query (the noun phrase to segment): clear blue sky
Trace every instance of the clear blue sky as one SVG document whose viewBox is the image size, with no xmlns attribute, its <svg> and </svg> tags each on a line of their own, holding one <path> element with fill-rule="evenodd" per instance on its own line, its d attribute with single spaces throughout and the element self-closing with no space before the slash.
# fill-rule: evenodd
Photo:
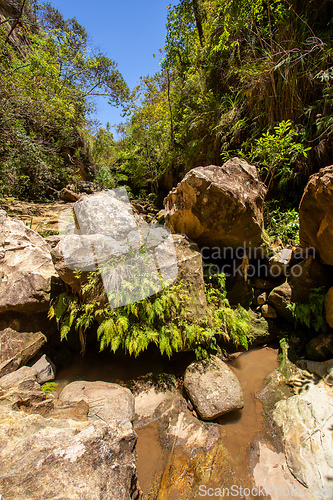
<svg viewBox="0 0 333 500">
<path fill-rule="evenodd" d="M 93 46 L 99 48 L 110 58 L 117 62 L 119 70 L 128 84 L 132 89 L 139 81 L 139 77 L 155 73 L 159 69 L 158 65 L 162 57 L 158 50 L 164 48 L 164 41 L 166 32 L 165 27 L 167 15 L 167 5 L 176 3 L 171 0 L 97 0 L 93 1 L 81 0 L 51 0 L 51 4 L 60 11 L 65 18 L 76 17 L 79 23 L 83 25 L 87 31 Z M 99 98 L 97 102 L 97 112 L 96 116 L 102 123 L 104 127 L 108 121 L 112 125 L 123 120 L 120 116 L 120 110 L 107 104 L 107 99 Z"/>
</svg>

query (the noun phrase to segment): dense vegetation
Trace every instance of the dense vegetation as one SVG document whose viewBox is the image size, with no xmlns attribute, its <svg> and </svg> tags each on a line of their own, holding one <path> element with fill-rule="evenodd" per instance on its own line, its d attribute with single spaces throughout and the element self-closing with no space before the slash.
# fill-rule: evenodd
<svg viewBox="0 0 333 500">
<path fill-rule="evenodd" d="M 288 200 L 295 208 L 309 174 L 332 162 L 332 4 L 329 0 L 301 2 L 297 0 L 259 0 L 239 2 L 235 0 L 181 0 L 168 10 L 166 43 L 161 70 L 153 76 L 142 77 L 140 85 L 130 93 L 113 61 L 89 47 L 85 30 L 75 19 L 65 20 L 50 4 L 26 6 L 22 13 L 18 1 L 14 20 L 2 21 L 0 27 L 0 76 L 1 92 L 0 124 L 2 140 L 0 147 L 1 194 L 38 199 L 55 197 L 61 187 L 82 177 L 93 179 L 108 187 L 125 184 L 137 195 L 144 196 L 150 192 L 162 195 L 177 182 L 186 171 L 198 165 L 220 164 L 231 155 L 238 154 L 257 164 L 263 179 L 269 185 L 271 198 L 279 196 L 288 181 Z M 106 96 L 111 104 L 124 106 L 127 118 L 119 128 L 122 139 L 115 142 L 109 129 L 95 128 L 90 120 L 95 94 Z"/>
<path fill-rule="evenodd" d="M 57 199 L 62 188 L 83 179 L 92 180 L 109 189 L 123 184 L 137 198 L 148 198 L 160 207 L 164 195 L 192 168 L 200 165 L 221 164 L 233 155 L 241 156 L 256 165 L 262 180 L 268 187 L 268 202 L 266 206 L 266 228 L 270 236 L 279 236 L 284 244 L 291 240 L 298 245 L 298 217 L 296 209 L 309 175 L 332 162 L 333 118 L 332 14 L 333 6 L 331 0 L 243 0 L 180 0 L 168 9 L 167 32 L 160 71 L 154 75 L 142 76 L 139 87 L 129 90 L 115 62 L 89 45 L 86 31 L 74 18 L 67 20 L 49 3 L 41 5 L 34 1 L 11 0 L 9 11 L 0 13 L 0 196 L 39 201 Z M 105 299 L 83 300 L 84 294 L 96 286 L 97 276 L 93 274 L 82 295 L 61 295 L 49 313 L 60 322 L 62 339 L 76 328 L 84 348 L 86 330 L 95 322 L 99 323 L 98 332 L 101 348 L 124 349 L 136 355 L 153 343 L 169 356 L 178 350 L 194 349 L 199 357 L 217 347 L 219 339 L 246 346 L 247 314 L 242 308 L 233 309 L 229 306 L 222 278 L 213 286 L 209 284 L 206 291 L 209 307 L 206 320 L 189 318 L 184 305 L 190 299 L 180 284 L 149 299 L 117 309 L 109 308 Z M 105 97 L 111 105 L 122 106 L 125 120 L 118 128 L 120 139 L 115 141 L 108 125 L 105 129 L 91 119 L 96 95 Z M 322 310 L 322 298 L 313 293 L 311 307 L 295 306 L 293 312 L 299 322 L 308 326 Z"/>
</svg>

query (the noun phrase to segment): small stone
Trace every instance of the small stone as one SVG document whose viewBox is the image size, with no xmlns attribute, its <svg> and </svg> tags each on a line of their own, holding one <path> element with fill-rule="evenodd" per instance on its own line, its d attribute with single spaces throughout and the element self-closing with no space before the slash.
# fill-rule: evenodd
<svg viewBox="0 0 333 500">
<path fill-rule="evenodd" d="M 277 318 L 277 314 L 275 309 L 270 305 L 268 304 L 264 304 L 261 308 L 261 312 L 264 318 L 274 319 Z"/>
</svg>

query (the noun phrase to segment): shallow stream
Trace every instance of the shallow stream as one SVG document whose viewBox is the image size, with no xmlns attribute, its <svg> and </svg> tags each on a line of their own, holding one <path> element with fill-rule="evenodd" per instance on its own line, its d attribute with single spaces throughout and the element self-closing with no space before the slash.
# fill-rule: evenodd
<svg viewBox="0 0 333 500">
<path fill-rule="evenodd" d="M 223 445 L 231 458 L 226 475 L 223 479 L 223 484 L 230 487 L 234 484 L 244 488 L 253 486 L 253 481 L 251 475 L 251 460 L 253 460 L 253 443 L 259 441 L 273 444 L 272 438 L 267 430 L 262 413 L 263 409 L 260 401 L 256 398 L 256 394 L 262 387 L 265 377 L 278 366 L 278 351 L 267 347 L 252 350 L 241 354 L 228 363 L 239 379 L 244 395 L 244 406 L 243 410 L 231 413 L 218 419 Z M 96 355 L 88 355 L 84 360 L 79 360 L 69 368 L 59 372 L 55 381 L 58 383 L 57 392 L 59 393 L 65 385 L 75 380 L 79 380 L 116 382 L 125 385 L 129 381 L 144 375 L 148 372 L 170 372 L 170 363 L 164 361 L 158 357 L 149 360 L 145 358 L 130 361 L 121 357 L 114 356 L 110 358 Z M 168 461 L 168 454 L 161 444 L 156 423 L 152 423 L 136 430 L 138 435 L 137 452 L 137 465 L 139 481 L 145 499 L 154 500 L 161 498 L 174 499 L 166 491 L 163 495 L 149 494 L 153 485 L 162 477 L 164 467 Z M 190 499 L 209 498 L 213 497 L 199 495 L 197 487 Z M 187 363 L 172 367 L 175 374 L 185 368 Z M 216 488 L 221 484 L 208 484 L 205 486 Z M 238 496 L 232 498 L 243 498 Z"/>
</svg>

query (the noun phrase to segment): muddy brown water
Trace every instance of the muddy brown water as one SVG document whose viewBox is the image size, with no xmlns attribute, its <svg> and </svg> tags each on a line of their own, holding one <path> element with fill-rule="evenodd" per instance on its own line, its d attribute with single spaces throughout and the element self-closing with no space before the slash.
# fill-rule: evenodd
<svg viewBox="0 0 333 500">
<path fill-rule="evenodd" d="M 244 394 L 244 410 L 233 412 L 218 419 L 217 423 L 221 426 L 221 437 L 223 444 L 231 458 L 228 483 L 241 486 L 245 488 L 253 486 L 250 464 L 251 450 L 251 443 L 259 440 L 274 443 L 266 428 L 263 415 L 263 407 L 256 394 L 262 387 L 266 376 L 278 366 L 278 351 L 267 347 L 251 350 L 240 355 L 235 359 L 229 362 L 230 367 L 238 377 Z M 60 371 L 56 379 L 58 385 L 57 390 L 58 394 L 66 384 L 75 380 L 101 380 L 126 384 L 129 380 L 145 374 L 149 371 L 156 372 L 167 371 L 168 366 L 160 360 L 150 362 L 135 360 L 131 363 L 124 362 L 123 358 L 106 359 L 88 356 L 88 358 L 78 362 L 70 368 Z M 146 500 L 156 500 L 156 495 L 152 497 L 149 493 L 160 479 L 168 459 L 168 454 L 160 443 L 157 424 L 153 423 L 135 430 L 138 434 L 137 453 L 137 467 L 140 486 Z M 213 498 L 210 496 L 198 496 L 194 490 L 191 499 L 200 498 Z M 206 487 L 219 487 L 219 484 L 211 484 Z"/>
</svg>

